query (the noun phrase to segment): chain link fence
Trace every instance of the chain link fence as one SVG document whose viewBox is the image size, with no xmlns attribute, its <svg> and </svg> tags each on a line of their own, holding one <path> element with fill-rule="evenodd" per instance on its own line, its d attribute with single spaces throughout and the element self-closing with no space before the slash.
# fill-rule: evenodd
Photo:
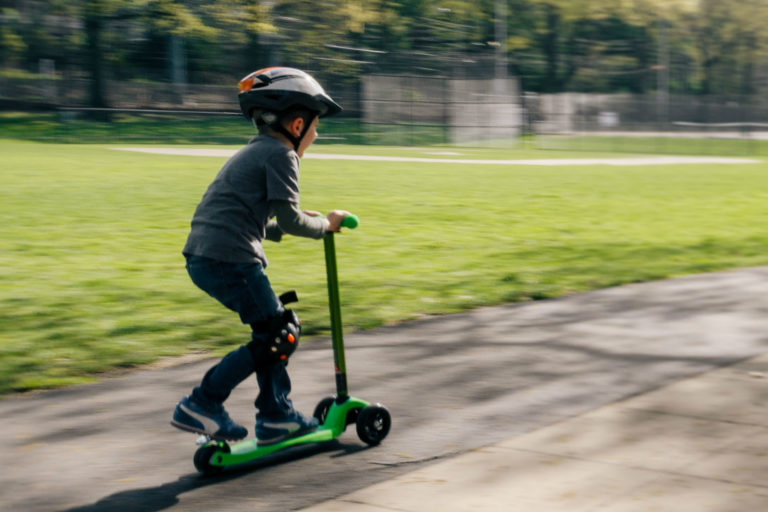
<svg viewBox="0 0 768 512">
<path fill-rule="evenodd" d="M 728 152 L 753 154 L 768 144 L 768 103 L 745 97 L 726 98 L 676 95 L 670 96 L 661 95 L 597 94 L 564 93 L 548 95 L 525 94 L 523 98 L 527 132 L 534 134 L 537 146 L 544 149 L 665 153 L 683 151 L 704 154 Z"/>
<path fill-rule="evenodd" d="M 580 93 L 545 94 L 521 93 L 515 79 L 449 79 L 441 76 L 367 75 L 358 83 L 339 86 L 330 81 L 329 92 L 346 108 L 341 116 L 323 120 L 320 143 L 404 145 L 408 146 L 442 144 L 510 148 L 525 145 L 543 149 L 656 153 L 685 152 L 707 154 L 718 152 L 753 154 L 768 146 L 768 101 L 744 97 L 727 98 L 677 95 L 586 94 Z M 253 133 L 240 116 L 233 86 L 114 81 L 106 84 L 111 124 L 94 131 L 96 139 L 112 129 L 112 142 L 145 140 L 150 132 L 152 141 L 215 143 L 242 143 Z M 61 79 L 53 75 L 30 78 L 0 78 L 0 108 L 6 111 L 48 111 L 51 122 L 65 125 L 50 134 L 49 139 L 66 138 L 67 125 L 91 117 L 92 109 L 87 109 L 89 81 L 78 78 Z M 191 129 L 196 122 L 201 128 L 197 133 Z"/>
</svg>

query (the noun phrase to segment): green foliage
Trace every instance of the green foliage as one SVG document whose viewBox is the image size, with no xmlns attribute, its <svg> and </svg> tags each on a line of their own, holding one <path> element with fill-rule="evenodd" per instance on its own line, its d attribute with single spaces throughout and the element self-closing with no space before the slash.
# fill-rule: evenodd
<svg viewBox="0 0 768 512">
<path fill-rule="evenodd" d="M 20 55 L 27 49 L 27 45 L 17 30 L 19 15 L 15 9 L 3 8 L 1 14 L 4 22 L 0 27 L 0 64 L 10 64 L 16 56 Z"/>
<path fill-rule="evenodd" d="M 768 4 L 763 0 L 672 0 L 660 3 L 654 0 L 595 1 L 577 0 L 505 0 L 507 40 L 496 42 L 497 0 L 277 0 L 266 2 L 231 0 L 208 2 L 201 0 L 40 0 L 18 8 L 4 8 L 0 20 L 0 63 L 34 72 L 40 58 L 55 59 L 58 69 L 85 69 L 93 79 L 92 101 L 97 101 L 101 72 L 116 78 L 145 77 L 170 81 L 170 60 L 186 66 L 188 79 L 193 83 L 235 80 L 251 70 L 276 63 L 305 68 L 352 88 L 364 73 L 395 73 L 479 76 L 491 74 L 498 44 L 505 45 L 511 71 L 520 76 L 527 91 L 552 91 L 647 92 L 655 89 L 662 69 L 669 68 L 669 92 L 758 95 L 762 92 L 759 77 L 768 55 Z M 168 40 L 173 37 L 183 42 L 183 55 L 173 57 Z"/>
<path fill-rule="evenodd" d="M 336 239 L 346 328 L 357 329 L 503 302 L 544 299 L 570 293 L 652 279 L 768 263 L 765 205 L 768 201 L 768 164 L 629 167 L 587 166 L 549 167 L 412 163 L 307 160 L 302 161 L 302 207 L 314 209 L 346 208 L 360 215 L 361 227 Z M 0 354 L 0 392 L 64 385 L 91 379 L 106 370 L 144 364 L 156 359 L 196 351 L 225 352 L 246 340 L 249 332 L 235 317 L 192 285 L 185 273 L 181 252 L 193 208 L 225 158 L 180 157 L 123 152 L 96 145 L 65 145 L 2 141 L 4 187 L 0 191 Z M 322 247 L 316 240 L 290 238 L 268 246 L 270 279 L 277 290 L 297 289 L 302 301 L 296 306 L 310 335 L 327 335 L 329 328 Z M 317 147 L 312 152 L 432 157 L 444 148 Z M 456 158 L 552 158 L 553 152 L 454 149 Z M 565 154 L 561 156 L 593 157 L 601 154 Z"/>
</svg>

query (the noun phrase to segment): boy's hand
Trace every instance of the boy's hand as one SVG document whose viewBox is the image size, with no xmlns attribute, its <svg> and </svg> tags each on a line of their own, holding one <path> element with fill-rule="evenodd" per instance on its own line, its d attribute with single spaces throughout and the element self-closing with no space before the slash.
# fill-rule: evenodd
<svg viewBox="0 0 768 512">
<path fill-rule="evenodd" d="M 350 212 L 342 210 L 332 210 L 326 217 L 329 223 L 328 231 L 335 232 L 339 232 L 341 223 L 344 219 L 346 217 L 350 215 Z"/>
</svg>

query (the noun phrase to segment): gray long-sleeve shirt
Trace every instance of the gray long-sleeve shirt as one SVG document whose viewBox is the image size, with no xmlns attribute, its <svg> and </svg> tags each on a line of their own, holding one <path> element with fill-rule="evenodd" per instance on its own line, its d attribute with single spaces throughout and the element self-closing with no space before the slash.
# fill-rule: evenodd
<svg viewBox="0 0 768 512">
<path fill-rule="evenodd" d="M 299 205 L 299 158 L 296 152 L 273 137 L 262 135 L 255 138 L 228 160 L 208 188 L 196 209 L 191 224 L 191 229 L 183 253 L 187 255 L 197 255 L 228 262 L 244 262 L 259 261 L 265 268 L 268 263 L 261 242 L 266 238 L 279 241 L 283 233 L 321 239 L 329 225 L 323 217 L 311 217 L 301 212 Z M 269 222 L 275 215 L 278 220 Z"/>
</svg>

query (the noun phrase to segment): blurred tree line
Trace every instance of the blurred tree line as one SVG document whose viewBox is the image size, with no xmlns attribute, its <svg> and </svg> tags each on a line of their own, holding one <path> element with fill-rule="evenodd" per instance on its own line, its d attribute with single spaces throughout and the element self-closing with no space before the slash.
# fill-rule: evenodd
<svg viewBox="0 0 768 512">
<path fill-rule="evenodd" d="M 768 1 L 762 0 L 216 0 L 0 0 L 0 67 L 6 75 L 31 76 L 51 67 L 58 76 L 89 78 L 89 105 L 105 107 L 107 80 L 168 82 L 178 84 L 231 84 L 254 69 L 279 63 L 304 68 L 334 82 L 357 83 L 362 75 L 373 73 L 400 73 L 467 78 L 498 76 L 498 63 L 502 61 L 505 72 L 518 76 L 525 91 L 550 92 L 572 91 L 642 93 L 661 90 L 667 93 L 759 95 L 768 55 Z"/>
</svg>

